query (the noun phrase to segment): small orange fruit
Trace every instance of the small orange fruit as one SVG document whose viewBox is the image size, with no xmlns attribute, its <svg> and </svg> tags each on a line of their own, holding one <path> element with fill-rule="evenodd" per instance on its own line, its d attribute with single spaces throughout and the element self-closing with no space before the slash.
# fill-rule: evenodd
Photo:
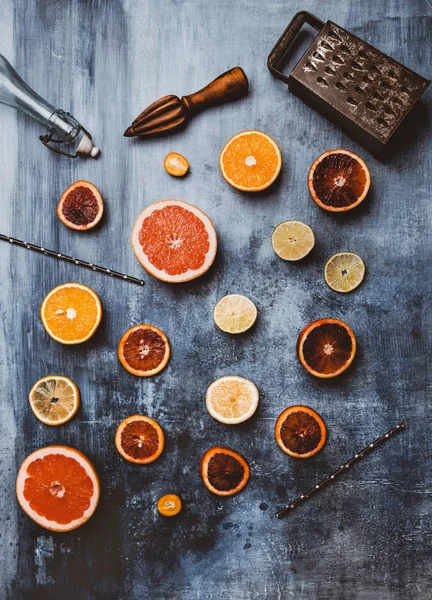
<svg viewBox="0 0 432 600">
<path fill-rule="evenodd" d="M 153 276 L 163 281 L 177 283 L 188 281 L 203 275 L 212 265 L 216 256 L 217 244 L 217 238 L 215 228 L 207 215 L 195 206 L 186 202 L 175 200 L 163 200 L 150 205 L 140 213 L 135 223 L 132 234 L 131 243 L 136 257 L 143 267 Z"/>
<path fill-rule="evenodd" d="M 273 138 L 262 132 L 254 130 L 247 130 L 234 135 L 225 145 L 221 152 L 219 162 L 222 175 L 231 186 L 241 191 L 254 192 L 262 191 L 272 185 L 279 175 L 282 164 L 282 157 L 279 147 Z"/>
<path fill-rule="evenodd" d="M 127 461 L 138 464 L 147 464 L 156 460 L 162 453 L 164 446 L 164 436 L 163 431 L 159 424 L 148 416 L 134 415 L 121 422 L 117 429 L 115 437 L 115 442 L 117 450 Z"/>
<path fill-rule="evenodd" d="M 57 215 L 64 225 L 75 230 L 87 230 L 96 226 L 102 218 L 104 210 L 104 204 L 100 192 L 94 185 L 87 181 L 79 180 L 74 183 L 65 190 L 57 206 Z"/>
<path fill-rule="evenodd" d="M 167 517 L 171 517 L 177 515 L 181 511 L 182 507 L 182 503 L 180 497 L 174 494 L 168 494 L 163 496 L 158 500 L 157 504 L 157 508 L 160 514 Z"/>
<path fill-rule="evenodd" d="M 306 326 L 299 335 L 297 343 L 297 353 L 300 361 L 307 371 L 318 378 L 330 378 L 335 377 L 345 371 L 353 361 L 356 351 L 356 339 L 353 331 L 345 322 L 335 319 L 319 319 Z"/>
<path fill-rule="evenodd" d="M 306 406 L 297 405 L 289 407 L 283 411 L 277 420 L 275 428 L 275 434 L 276 440 L 281 449 L 287 454 L 296 458 L 308 458 L 314 455 L 323 447 L 326 440 L 326 427 L 321 417 L 313 410 Z"/>
<path fill-rule="evenodd" d="M 102 307 L 99 297 L 90 287 L 77 283 L 65 283 L 51 290 L 42 302 L 40 312 L 43 325 L 48 334 L 57 341 L 63 344 L 70 345 L 83 343 L 92 337 L 100 323 L 102 315 Z"/>
<path fill-rule="evenodd" d="M 231 496 L 242 490 L 247 484 L 250 474 L 249 465 L 241 454 L 225 447 L 213 447 L 204 454 L 201 461 L 201 475 L 204 484 L 209 491 L 218 496 Z"/>
<path fill-rule="evenodd" d="M 360 204 L 366 196 L 370 187 L 370 174 L 367 166 L 361 158 L 352 152 L 341 149 L 335 149 L 321 154 L 311 166 L 308 176 L 308 187 L 314 201 L 323 209 L 333 212 L 341 212 L 351 210 Z"/>
<path fill-rule="evenodd" d="M 99 479 L 91 462 L 78 450 L 64 446 L 48 446 L 35 451 L 26 458 L 22 464 L 17 475 L 16 488 L 17 499 L 23 511 L 37 523 L 47 529 L 60 532 L 69 531 L 83 525 L 93 514 L 98 504 L 100 493 Z"/>
<path fill-rule="evenodd" d="M 118 348 L 118 356 L 121 363 L 125 369 L 135 376 L 146 377 L 152 376 L 160 372 L 167 365 L 170 355 L 170 348 L 168 340 L 165 334 L 159 329 L 153 326 L 146 324 L 142 324 L 128 329 L 121 339 Z"/>
<path fill-rule="evenodd" d="M 164 163 L 164 167 L 167 172 L 171 175 L 175 177 L 182 177 L 188 172 L 189 168 L 189 164 L 186 158 L 180 154 L 175 152 L 170 152 L 165 158 Z"/>
</svg>

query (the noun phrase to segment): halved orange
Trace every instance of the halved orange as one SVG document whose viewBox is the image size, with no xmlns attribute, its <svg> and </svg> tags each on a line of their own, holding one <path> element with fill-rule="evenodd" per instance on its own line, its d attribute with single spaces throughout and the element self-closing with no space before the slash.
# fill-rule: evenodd
<svg viewBox="0 0 432 600">
<path fill-rule="evenodd" d="M 178 200 L 163 200 L 150 205 L 140 213 L 135 223 L 132 234 L 131 241 L 136 258 L 149 273 L 160 280 L 173 283 L 185 282 L 196 278 L 204 274 L 214 262 L 217 248 L 217 238 L 215 229 L 209 217 L 194 205 Z"/>
<path fill-rule="evenodd" d="M 308 458 L 319 452 L 324 445 L 326 440 L 326 427 L 321 417 L 313 410 L 307 406 L 295 405 L 285 409 L 277 419 L 275 427 L 275 434 L 276 440 L 280 448 L 287 454 L 296 458 Z"/>
<path fill-rule="evenodd" d="M 311 166 L 308 176 L 308 187 L 314 201 L 322 208 L 331 212 L 341 212 L 351 210 L 360 204 L 366 196 L 370 187 L 370 174 L 366 164 L 358 155 L 343 149 L 334 149 L 320 155 Z"/>
<path fill-rule="evenodd" d="M 160 514 L 164 516 L 169 517 L 176 516 L 181 511 L 182 507 L 182 503 L 180 497 L 174 494 L 166 494 L 159 499 L 157 503 L 157 508 Z"/>
<path fill-rule="evenodd" d="M 124 368 L 132 374 L 137 376 L 144 377 L 152 376 L 160 372 L 167 365 L 170 355 L 170 346 L 166 336 L 159 328 L 146 324 L 142 324 L 131 328 L 125 332 L 120 341 L 118 348 L 118 356 L 120 361 Z"/>
<path fill-rule="evenodd" d="M 300 332 L 297 343 L 297 353 L 300 361 L 306 370 L 313 375 L 320 378 L 330 378 L 338 376 L 348 368 L 353 361 L 356 351 L 356 339 L 353 331 L 347 324 L 340 320 L 327 318 L 313 321 Z"/>
<path fill-rule="evenodd" d="M 75 230 L 87 230 L 96 226 L 102 218 L 104 210 L 104 204 L 100 192 L 91 182 L 80 180 L 74 183 L 65 190 L 61 197 L 57 207 L 57 215 L 64 225 Z"/>
<path fill-rule="evenodd" d="M 282 164 L 282 156 L 279 147 L 273 138 L 263 132 L 255 130 L 247 130 L 234 135 L 225 145 L 221 152 L 219 162 L 222 175 L 231 186 L 242 191 L 253 192 L 261 191 L 272 185 L 279 175 Z"/>
<path fill-rule="evenodd" d="M 237 452 L 225 447 L 221 447 L 217 446 L 209 449 L 203 456 L 201 462 L 201 475 L 204 484 L 209 491 L 218 496 L 231 496 L 242 490 L 247 484 L 250 474 L 249 466 L 244 457 Z"/>
<path fill-rule="evenodd" d="M 165 158 L 164 163 L 164 167 L 167 172 L 172 176 L 176 177 L 180 177 L 185 176 L 189 169 L 189 164 L 186 158 L 182 155 L 178 153 L 174 152 L 170 152 Z"/>
<path fill-rule="evenodd" d="M 63 532 L 72 530 L 84 524 L 93 514 L 98 504 L 100 493 L 99 479 L 91 462 L 78 450 L 64 446 L 48 446 L 35 451 L 26 458 L 22 464 L 17 475 L 16 488 L 17 499 L 22 509 L 37 523 L 46 529 Z"/>
<path fill-rule="evenodd" d="M 77 283 L 65 283 L 51 290 L 42 302 L 40 312 L 43 325 L 48 334 L 57 341 L 63 344 L 70 345 L 83 343 L 92 337 L 100 323 L 102 315 L 102 307 L 99 297 L 90 287 Z"/>
<path fill-rule="evenodd" d="M 164 446 L 164 436 L 163 431 L 159 424 L 149 417 L 140 415 L 134 415 L 121 422 L 117 429 L 115 437 L 115 442 L 117 450 L 127 461 L 138 464 L 147 464 L 156 460 L 162 453 Z"/>
</svg>

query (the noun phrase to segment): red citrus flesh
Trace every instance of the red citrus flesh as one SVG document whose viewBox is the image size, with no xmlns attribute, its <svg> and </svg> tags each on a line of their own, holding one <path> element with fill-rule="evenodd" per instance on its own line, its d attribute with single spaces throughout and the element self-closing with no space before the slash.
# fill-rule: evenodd
<svg viewBox="0 0 432 600">
<path fill-rule="evenodd" d="M 356 341 L 353 330 L 345 323 L 336 319 L 321 319 L 311 323 L 303 329 L 299 336 L 297 343 L 297 352 L 301 362 L 308 372 L 320 378 L 329 378 L 337 376 L 347 369 L 353 361 L 356 351 Z"/>
<path fill-rule="evenodd" d="M 174 200 L 167 200 L 154 203 L 145 209 L 139 216 L 135 224 L 132 236 L 132 244 L 135 255 L 145 269 L 154 276 L 164 281 L 177 283 L 190 280 L 198 277 L 208 270 L 215 258 L 217 243 L 216 233 L 210 219 L 198 208 L 185 202 Z"/>
<path fill-rule="evenodd" d="M 170 356 L 170 348 L 168 340 L 164 333 L 157 328 L 146 324 L 142 324 L 129 329 L 123 336 L 119 344 L 118 351 L 119 358 L 123 366 L 131 373 L 138 376 L 151 376 L 160 372 L 166 365 Z"/>
<path fill-rule="evenodd" d="M 340 149 L 326 152 L 316 159 L 309 172 L 308 181 L 308 186 L 313 199 L 320 207 L 332 212 L 341 212 L 349 210 L 359 205 L 366 196 L 370 186 L 370 175 L 367 167 L 363 160 L 354 153 Z"/>
<path fill-rule="evenodd" d="M 236 452 L 228 448 L 220 447 L 214 447 L 207 451 L 204 455 L 201 462 L 201 475 L 204 483 L 208 490 L 217 495 L 224 496 L 234 495 L 246 486 L 249 477 L 250 471 L 247 463 L 243 456 Z"/>
<path fill-rule="evenodd" d="M 283 411 L 276 422 L 275 433 L 277 443 L 283 451 L 291 456 L 298 458 L 309 458 L 318 452 L 324 445 L 326 438 L 326 428 L 324 423 L 320 416 L 314 411 L 308 407 L 304 406 L 292 406 Z"/>
<path fill-rule="evenodd" d="M 57 208 L 57 215 L 64 224 L 70 228 L 78 230 L 86 230 L 92 228 L 99 222 L 102 217 L 104 208 L 102 198 L 98 189 L 92 183 L 85 181 L 77 181 L 68 188 L 63 194 Z"/>
<path fill-rule="evenodd" d="M 130 462 L 141 464 L 147 464 L 152 462 L 158 458 L 162 452 L 164 447 L 164 435 L 162 430 L 158 423 L 151 418 L 139 415 L 134 415 L 124 420 L 117 429 L 115 440 L 117 449 L 122 456 Z"/>
</svg>

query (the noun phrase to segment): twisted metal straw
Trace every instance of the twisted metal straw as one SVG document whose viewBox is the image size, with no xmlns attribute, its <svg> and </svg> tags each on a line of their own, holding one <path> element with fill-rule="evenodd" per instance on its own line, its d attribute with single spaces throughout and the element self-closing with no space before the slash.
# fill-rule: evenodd
<svg viewBox="0 0 432 600">
<path fill-rule="evenodd" d="M 348 469 L 353 464 L 358 461 L 371 452 L 377 447 L 395 434 L 405 429 L 407 424 L 401 423 L 371 443 L 356 454 L 339 468 L 330 475 L 318 483 L 309 490 L 288 504 L 274 515 L 278 518 L 282 518 L 303 502 L 319 491 L 323 487 L 335 479 Z"/>
<path fill-rule="evenodd" d="M 143 286 L 145 282 L 137 278 L 85 261 L 51 250 L 45 248 L 37 245 L 22 241 L 12 237 L 0 234 L 0 240 L 6 241 L 12 244 L 23 247 L 27 249 L 35 251 L 51 257 L 78 265 L 96 272 L 105 274 L 115 278 L 121 279 L 138 285 Z"/>
</svg>

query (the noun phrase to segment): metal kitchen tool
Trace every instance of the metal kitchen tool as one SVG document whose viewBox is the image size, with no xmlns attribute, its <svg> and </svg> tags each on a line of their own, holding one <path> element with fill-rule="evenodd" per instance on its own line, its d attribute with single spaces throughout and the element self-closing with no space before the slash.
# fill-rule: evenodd
<svg viewBox="0 0 432 600">
<path fill-rule="evenodd" d="M 149 106 L 134 120 L 132 124 L 124 133 L 124 137 L 145 136 L 151 136 L 172 131 L 181 128 L 186 124 L 190 117 L 202 109 L 239 98 L 247 94 L 248 90 L 248 80 L 243 70 L 238 66 L 221 75 L 198 92 L 179 98 L 174 95 L 164 96 Z"/>
<path fill-rule="evenodd" d="M 300 11 L 294 17 L 270 53 L 268 59 L 268 67 L 272 74 L 288 84 L 289 90 L 300 97 L 344 130 L 372 152 L 376 153 L 383 149 L 428 86 L 430 82 L 341 27 L 330 21 L 324 23 L 309 12 Z M 317 30 L 318 34 L 288 77 L 280 69 L 294 40 L 305 23 Z"/>
<path fill-rule="evenodd" d="M 39 136 L 45 146 L 56 152 L 72 158 L 87 155 L 95 158 L 99 153 L 99 149 L 93 145 L 90 133 L 71 115 L 63 110 L 57 109 L 31 89 L 22 79 L 4 56 L 0 54 L 0 102 L 24 112 L 37 120 L 48 129 L 48 134 Z M 60 145 L 66 145 L 63 150 Z"/>
</svg>

